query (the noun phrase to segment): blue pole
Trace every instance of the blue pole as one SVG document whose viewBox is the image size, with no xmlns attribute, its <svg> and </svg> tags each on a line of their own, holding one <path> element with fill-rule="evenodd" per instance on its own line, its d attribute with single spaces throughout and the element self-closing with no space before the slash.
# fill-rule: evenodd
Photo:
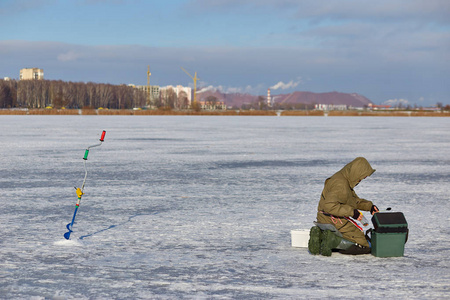
<svg viewBox="0 0 450 300">
<path fill-rule="evenodd" d="M 76 214 L 80 204 L 83 193 L 80 188 L 77 188 L 76 191 L 78 198 L 76 205 L 76 206 L 73 217 L 71 223 L 67 224 L 66 228 L 69 230 L 69 231 L 64 234 L 64 237 L 68 240 L 69 240 L 71 232 L 73 232 L 72 228 L 75 221 Z"/>
<path fill-rule="evenodd" d="M 66 226 L 69 231 L 64 234 L 64 237 L 68 240 L 69 240 L 71 232 L 72 232 L 72 227 L 74 223 L 76 215 L 79 205 L 77 203 L 77 205 L 74 212 L 73 218 L 71 223 L 67 224 L 67 226 Z"/>
</svg>

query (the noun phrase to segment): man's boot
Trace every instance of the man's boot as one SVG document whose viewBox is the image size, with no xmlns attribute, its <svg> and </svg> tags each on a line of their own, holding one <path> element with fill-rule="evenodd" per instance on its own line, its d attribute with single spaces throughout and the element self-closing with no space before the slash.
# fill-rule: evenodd
<svg viewBox="0 0 450 300">
<path fill-rule="evenodd" d="M 335 249 L 340 250 L 346 250 L 351 247 L 351 246 L 357 244 L 355 243 L 350 241 L 343 238 L 342 239 L 338 246 L 335 247 Z"/>
<path fill-rule="evenodd" d="M 316 255 L 320 253 L 320 248 L 322 236 L 322 232 L 320 228 L 316 226 L 313 226 L 310 231 L 310 237 L 308 243 L 308 248 L 311 254 Z"/>
<path fill-rule="evenodd" d="M 358 244 L 355 244 L 345 250 L 340 250 L 339 252 L 342 254 L 355 255 L 366 254 L 370 254 L 371 252 L 371 248 L 369 247 L 365 247 Z"/>
<path fill-rule="evenodd" d="M 342 241 L 342 237 L 340 237 L 335 234 L 331 231 L 329 230 L 325 230 L 322 234 L 322 239 L 320 247 L 320 253 L 325 256 L 331 256 L 332 252 L 332 249 L 335 249 L 341 242 Z"/>
</svg>

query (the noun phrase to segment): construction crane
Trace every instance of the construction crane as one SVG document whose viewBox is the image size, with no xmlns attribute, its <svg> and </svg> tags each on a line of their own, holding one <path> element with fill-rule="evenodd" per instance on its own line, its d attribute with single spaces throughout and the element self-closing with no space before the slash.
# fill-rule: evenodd
<svg viewBox="0 0 450 300">
<path fill-rule="evenodd" d="M 191 77 L 194 83 L 194 97 L 193 102 L 194 106 L 197 104 L 196 99 L 196 88 L 197 80 L 201 79 L 197 77 L 197 73 L 196 71 L 194 77 L 189 74 L 182 66 L 181 68 L 189 77 Z"/>
<path fill-rule="evenodd" d="M 150 68 L 148 64 L 147 79 L 147 105 L 148 105 L 152 104 L 150 102 L 150 75 L 151 77 Z"/>
</svg>

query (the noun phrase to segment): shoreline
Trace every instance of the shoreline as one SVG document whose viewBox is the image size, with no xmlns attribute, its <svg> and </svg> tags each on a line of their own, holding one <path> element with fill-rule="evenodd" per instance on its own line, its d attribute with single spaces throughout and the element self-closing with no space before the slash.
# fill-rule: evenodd
<svg viewBox="0 0 450 300">
<path fill-rule="evenodd" d="M 121 109 L 0 109 L 0 115 L 97 115 L 101 116 L 121 115 L 148 116 L 276 116 L 310 116 L 333 117 L 343 116 L 344 117 L 353 116 L 357 117 L 361 116 L 378 117 L 450 117 L 450 111 L 402 111 L 398 110 L 392 111 L 357 111 L 353 110 L 343 111 L 330 111 L 326 112 L 322 111 L 307 110 L 303 111 L 295 110 L 278 111 L 270 110 L 238 110 L 216 111 L 185 111 L 163 110 L 143 110 Z"/>
</svg>

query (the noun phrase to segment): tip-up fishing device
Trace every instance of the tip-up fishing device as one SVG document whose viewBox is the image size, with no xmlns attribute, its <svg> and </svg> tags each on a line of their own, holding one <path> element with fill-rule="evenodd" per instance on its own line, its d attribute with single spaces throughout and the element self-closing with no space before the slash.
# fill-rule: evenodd
<svg viewBox="0 0 450 300">
<path fill-rule="evenodd" d="M 67 224 L 67 226 L 66 226 L 69 231 L 64 234 L 64 236 L 67 240 L 70 238 L 70 234 L 73 232 L 72 228 L 75 221 L 75 219 L 81 200 L 86 181 L 87 176 L 87 172 L 86 163 L 90 149 L 96 147 L 101 146 L 103 142 L 105 137 L 106 131 L 103 131 L 100 139 L 100 143 L 93 145 L 89 146 L 85 151 L 84 158 L 83 156 L 85 174 L 83 182 L 81 188 L 76 188 L 75 186 L 77 196 L 78 198 L 73 216 L 71 223 Z"/>
</svg>

